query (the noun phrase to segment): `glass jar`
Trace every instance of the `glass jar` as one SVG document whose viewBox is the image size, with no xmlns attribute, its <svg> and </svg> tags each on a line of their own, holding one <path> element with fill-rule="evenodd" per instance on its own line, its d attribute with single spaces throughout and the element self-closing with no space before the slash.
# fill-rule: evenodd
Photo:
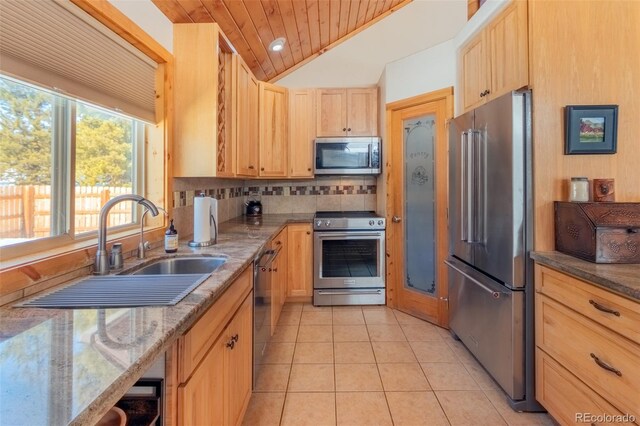
<svg viewBox="0 0 640 426">
<path fill-rule="evenodd" d="M 589 192 L 588 190 L 589 186 L 587 177 L 572 177 L 570 181 L 569 192 L 569 201 L 574 202 L 585 202 L 589 201 Z"/>
</svg>

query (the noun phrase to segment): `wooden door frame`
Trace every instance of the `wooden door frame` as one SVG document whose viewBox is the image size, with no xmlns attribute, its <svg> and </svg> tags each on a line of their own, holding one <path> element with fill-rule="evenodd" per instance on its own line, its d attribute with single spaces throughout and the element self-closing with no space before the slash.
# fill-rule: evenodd
<svg viewBox="0 0 640 426">
<path fill-rule="evenodd" d="M 445 118 L 446 122 L 444 135 L 439 135 L 443 142 L 434 147 L 435 155 L 435 160 L 438 165 L 435 177 L 436 195 L 436 283 L 439 294 L 446 294 L 447 280 L 447 273 L 444 261 L 448 253 L 448 221 L 447 217 L 448 199 L 448 122 L 453 116 L 454 91 L 452 86 L 441 90 L 386 104 L 386 139 L 389 146 L 386 151 L 385 171 L 386 183 L 386 217 L 387 221 L 386 238 L 386 275 L 387 305 L 394 308 L 398 306 L 398 290 L 405 283 L 396 281 L 395 277 L 402 277 L 404 272 L 399 269 L 403 267 L 402 259 L 398 259 L 398 253 L 402 252 L 403 234 L 396 235 L 399 227 L 394 226 L 392 219 L 395 214 L 403 215 L 401 191 L 396 190 L 403 182 L 402 170 L 394 171 L 393 164 L 398 155 L 403 156 L 403 146 L 402 133 L 394 133 L 393 119 L 404 110 L 429 103 L 439 101 L 445 101 Z M 446 325 L 448 320 L 448 299 L 441 297 L 438 301 L 438 314 L 436 320 L 439 324 Z"/>
</svg>

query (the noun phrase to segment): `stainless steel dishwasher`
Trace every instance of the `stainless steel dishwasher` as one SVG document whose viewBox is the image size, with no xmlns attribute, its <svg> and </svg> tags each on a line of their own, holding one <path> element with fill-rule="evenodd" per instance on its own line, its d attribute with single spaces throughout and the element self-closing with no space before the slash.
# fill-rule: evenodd
<svg viewBox="0 0 640 426">
<path fill-rule="evenodd" d="M 266 245 L 264 249 L 258 254 L 254 260 L 254 314 L 253 355 L 253 382 L 255 387 L 256 380 L 262 363 L 262 359 L 267 348 L 271 334 L 271 312 L 272 270 L 271 265 L 279 254 L 279 250 L 269 249 L 270 245 Z"/>
</svg>

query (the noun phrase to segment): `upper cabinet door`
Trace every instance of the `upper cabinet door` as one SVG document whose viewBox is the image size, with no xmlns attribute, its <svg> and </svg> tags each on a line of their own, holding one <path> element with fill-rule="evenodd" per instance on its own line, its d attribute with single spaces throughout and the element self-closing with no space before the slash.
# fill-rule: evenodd
<svg viewBox="0 0 640 426">
<path fill-rule="evenodd" d="M 287 176 L 287 117 L 287 91 L 285 88 L 264 82 L 260 82 L 259 106 L 260 122 L 259 128 L 260 148 L 260 169 L 259 174 L 263 177 L 283 177 Z"/>
<path fill-rule="evenodd" d="M 377 127 L 377 87 L 370 89 L 347 89 L 347 136 L 375 136 L 378 134 Z"/>
<path fill-rule="evenodd" d="M 468 42 L 461 48 L 459 58 L 459 82 L 461 97 L 462 113 L 472 109 L 487 101 L 494 99 L 510 91 L 519 89 L 528 85 L 529 81 L 528 64 L 528 31 L 527 2 L 523 0 L 514 0 L 476 36 Z"/>
<path fill-rule="evenodd" d="M 174 72 L 175 129 L 173 147 L 173 175 L 183 177 L 234 177 L 234 155 L 232 133 L 234 116 L 233 101 L 233 56 L 217 24 L 181 24 L 174 27 L 173 39 L 175 65 Z"/>
<path fill-rule="evenodd" d="M 236 55 L 237 64 L 236 71 L 236 94 L 237 120 L 235 124 L 235 137 L 237 158 L 236 165 L 236 174 L 243 176 L 258 176 L 258 82 L 253 75 L 248 67 L 240 57 Z"/>
<path fill-rule="evenodd" d="M 377 136 L 377 88 L 355 88 L 351 89 L 318 89 L 317 94 L 317 137 L 362 136 Z"/>
<path fill-rule="evenodd" d="M 461 51 L 461 58 L 460 62 L 462 85 L 462 104 L 465 111 L 476 107 L 486 101 L 486 91 L 490 82 L 488 77 L 486 45 L 484 37 L 484 33 L 481 33 L 464 46 Z"/>
<path fill-rule="evenodd" d="M 316 118 L 315 89 L 305 89 L 301 90 L 289 90 L 289 133 L 288 137 L 289 147 L 289 177 L 313 177 L 313 141 L 316 136 Z"/>
<path fill-rule="evenodd" d="M 490 24 L 487 30 L 487 36 L 489 40 L 491 75 L 491 91 L 490 98 L 498 97 L 512 90 L 518 89 L 527 85 L 529 80 L 528 75 L 528 44 L 527 21 L 527 1 L 514 1 Z"/>
<path fill-rule="evenodd" d="M 321 137 L 342 136 L 346 135 L 347 127 L 347 89 L 319 89 L 317 92 L 317 136 Z"/>
</svg>

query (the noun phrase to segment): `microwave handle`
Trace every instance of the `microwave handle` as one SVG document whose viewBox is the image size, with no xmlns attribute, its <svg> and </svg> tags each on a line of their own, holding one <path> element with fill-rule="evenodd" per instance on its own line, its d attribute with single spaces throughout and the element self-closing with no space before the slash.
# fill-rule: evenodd
<svg viewBox="0 0 640 426">
<path fill-rule="evenodd" d="M 370 142 L 370 144 L 368 144 L 368 158 L 369 162 L 368 166 L 370 170 L 372 168 L 372 164 L 373 158 L 372 160 L 373 152 L 373 146 Z"/>
</svg>

